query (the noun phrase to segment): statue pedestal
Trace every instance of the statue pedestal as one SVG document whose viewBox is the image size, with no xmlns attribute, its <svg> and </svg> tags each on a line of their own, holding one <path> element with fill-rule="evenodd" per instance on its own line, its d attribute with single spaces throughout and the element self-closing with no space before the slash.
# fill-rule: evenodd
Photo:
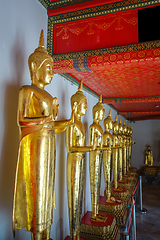
<svg viewBox="0 0 160 240">
<path fill-rule="evenodd" d="M 133 174 L 131 173 L 126 172 L 128 173 L 122 177 L 124 178 L 122 179 L 131 181 L 131 183 L 133 186 L 134 189 L 136 185 L 138 180 L 138 175 L 134 175 L 134 172 Z"/>
<path fill-rule="evenodd" d="M 125 179 L 121 179 L 123 180 L 118 181 L 118 187 L 122 187 L 126 188 L 129 192 L 131 195 L 134 189 L 134 183 L 129 180 Z"/>
<path fill-rule="evenodd" d="M 156 176 L 160 177 L 160 166 L 144 166 L 141 171 L 141 175 L 146 176 Z"/>
<path fill-rule="evenodd" d="M 90 220 L 92 213 L 91 211 L 88 211 L 81 220 L 81 230 L 80 235 L 81 237 L 85 237 L 88 239 L 93 239 L 100 240 L 105 239 L 116 240 L 120 240 L 120 233 L 118 228 L 116 224 L 116 220 L 111 214 L 107 213 L 103 213 L 99 212 L 99 214 L 103 215 L 107 218 L 105 222 L 100 222 L 92 221 Z"/>
<path fill-rule="evenodd" d="M 99 205 L 99 211 L 102 212 L 109 213 L 115 217 L 116 219 L 116 224 L 119 225 L 124 225 L 126 221 L 127 215 L 127 211 L 125 207 L 124 206 L 124 202 L 119 198 L 115 198 L 115 202 L 111 201 L 110 202 L 106 202 L 106 199 L 108 199 L 104 196 L 100 196 Z"/>
<path fill-rule="evenodd" d="M 131 167 L 128 169 L 133 172 L 138 172 L 137 168 Z"/>
<path fill-rule="evenodd" d="M 138 170 L 135 168 L 129 168 L 129 171 L 126 173 L 129 174 L 134 175 L 138 177 Z"/>
<path fill-rule="evenodd" d="M 144 166 L 141 170 L 140 176 L 141 175 L 144 183 L 145 182 L 146 182 L 159 184 L 160 182 L 160 166 Z"/>
<path fill-rule="evenodd" d="M 130 195 L 128 190 L 126 188 L 122 187 L 118 187 L 117 189 L 112 189 L 111 194 L 111 196 L 119 198 L 124 202 L 124 207 L 126 207 L 126 208 L 130 206 L 131 200 L 131 195 Z"/>
<path fill-rule="evenodd" d="M 70 240 L 70 236 L 68 236 L 64 239 L 66 240 Z M 85 238 L 84 238 L 80 238 L 80 240 L 89 240 Z"/>
</svg>

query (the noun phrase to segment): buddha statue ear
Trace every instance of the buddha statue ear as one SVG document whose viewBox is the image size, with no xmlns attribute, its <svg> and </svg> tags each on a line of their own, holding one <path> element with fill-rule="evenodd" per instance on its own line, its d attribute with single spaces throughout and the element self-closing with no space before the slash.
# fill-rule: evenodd
<svg viewBox="0 0 160 240">
<path fill-rule="evenodd" d="M 96 121 L 98 118 L 99 112 L 97 111 L 96 110 L 93 114 L 93 117 Z"/>
<path fill-rule="evenodd" d="M 31 65 L 30 74 L 31 72 L 31 79 L 33 83 L 36 83 L 37 81 L 37 66 L 35 62 L 32 62 Z"/>
<path fill-rule="evenodd" d="M 72 111 L 73 109 L 75 113 L 77 113 L 78 103 L 76 102 L 74 102 L 72 107 Z"/>
</svg>

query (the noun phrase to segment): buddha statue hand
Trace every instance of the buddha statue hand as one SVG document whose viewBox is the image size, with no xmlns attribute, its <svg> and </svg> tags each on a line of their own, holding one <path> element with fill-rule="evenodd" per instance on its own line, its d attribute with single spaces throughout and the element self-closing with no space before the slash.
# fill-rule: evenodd
<svg viewBox="0 0 160 240">
<path fill-rule="evenodd" d="M 119 146 L 122 147 L 122 139 L 120 138 Z"/>
<path fill-rule="evenodd" d="M 57 97 L 53 98 L 53 106 L 52 119 L 54 121 L 58 118 L 59 108 L 59 103 L 57 106 L 57 98 L 55 98 Z"/>
<path fill-rule="evenodd" d="M 92 149 L 93 151 L 97 149 L 97 140 L 96 133 L 94 133 L 94 136 Z"/>
</svg>

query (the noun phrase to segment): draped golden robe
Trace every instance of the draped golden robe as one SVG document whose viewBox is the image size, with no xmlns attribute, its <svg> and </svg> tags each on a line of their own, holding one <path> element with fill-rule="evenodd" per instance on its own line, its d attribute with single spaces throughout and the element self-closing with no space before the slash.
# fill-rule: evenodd
<svg viewBox="0 0 160 240">
<path fill-rule="evenodd" d="M 22 126 L 20 128 L 21 137 L 19 147 L 19 151 L 16 174 L 15 185 L 13 208 L 13 230 L 18 229 L 25 228 L 26 231 L 35 232 L 41 232 L 52 224 L 53 210 L 55 203 L 54 191 L 55 173 L 55 155 L 56 151 L 55 134 L 53 127 L 53 123 L 49 122 L 38 125 Z M 24 86 L 20 91 L 18 108 L 19 112 L 18 116 L 27 112 L 28 119 L 34 119 L 37 115 L 42 118 L 45 116 L 49 116 L 53 110 L 53 97 L 45 91 L 31 86 Z M 40 98 L 43 92 L 44 98 Z M 25 108 L 29 106 L 29 111 Z M 30 99 L 27 103 L 26 99 Z"/>
</svg>

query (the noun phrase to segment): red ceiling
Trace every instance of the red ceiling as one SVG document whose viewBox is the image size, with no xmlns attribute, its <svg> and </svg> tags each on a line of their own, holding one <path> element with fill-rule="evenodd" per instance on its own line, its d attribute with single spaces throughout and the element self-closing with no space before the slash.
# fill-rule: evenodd
<svg viewBox="0 0 160 240">
<path fill-rule="evenodd" d="M 160 48 L 159 51 L 159 56 L 153 56 L 148 58 L 132 59 L 132 55 L 137 54 L 134 52 L 130 53 L 126 53 L 128 60 L 124 60 L 124 58 L 120 58 L 122 54 L 116 54 L 91 57 L 88 61 L 88 66 L 92 71 L 87 71 L 77 72 L 74 68 L 74 71 L 67 70 L 71 73 L 78 79 L 83 79 L 84 84 L 98 94 L 102 94 L 103 98 L 116 98 L 139 97 L 144 97 L 159 96 L 160 94 Z M 150 54 L 152 51 L 145 51 L 146 53 Z M 119 59 L 119 61 L 116 61 L 116 58 Z M 141 52 L 143 53 L 144 51 L 138 51 Z"/>
<path fill-rule="evenodd" d="M 104 0 L 96 1 L 79 0 L 80 4 L 74 4 L 74 1 L 70 0 L 72 5 L 52 9 L 48 10 L 49 22 L 55 23 L 48 26 L 48 31 L 54 30 L 48 33 L 51 38 L 48 37 L 48 43 L 51 47 L 54 61 L 54 73 L 67 74 L 68 78 L 74 79 L 78 81 L 82 79 L 85 86 L 93 92 L 99 95 L 102 94 L 103 102 L 109 104 L 116 109 L 119 114 L 124 116 L 129 120 L 134 121 L 150 119 L 160 119 L 160 40 L 146 43 L 138 43 L 138 7 L 137 2 L 142 9 L 144 5 L 154 4 L 146 0 L 120 1 L 116 1 L 118 5 L 112 5 L 111 1 Z M 116 11 L 120 11 L 115 14 L 106 14 L 101 15 L 101 6 L 105 9 L 110 9 L 114 11 L 113 6 L 117 7 Z M 129 1 L 132 6 L 132 11 L 124 11 L 120 12 L 124 1 L 124 7 L 129 8 Z M 89 14 L 80 16 L 81 9 Z M 97 14 L 97 6 L 100 5 L 100 14 Z M 88 6 L 93 7 L 91 15 L 88 7 Z M 94 17 L 94 5 L 95 9 L 96 17 Z M 54 4 L 55 0 L 49 0 Z"/>
</svg>

